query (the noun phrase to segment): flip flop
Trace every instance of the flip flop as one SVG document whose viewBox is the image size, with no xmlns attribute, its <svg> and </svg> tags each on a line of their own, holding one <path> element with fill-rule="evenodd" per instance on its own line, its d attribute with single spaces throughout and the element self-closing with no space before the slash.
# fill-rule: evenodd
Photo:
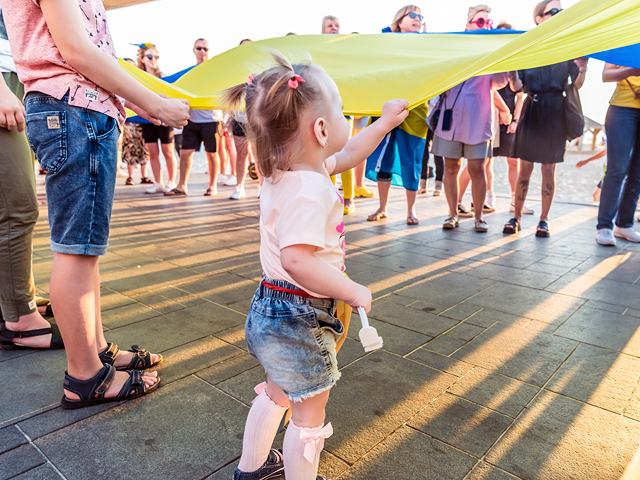
<svg viewBox="0 0 640 480">
<path fill-rule="evenodd" d="M 409 217 L 411 216 L 407 217 L 407 224 L 410 225 L 418 225 L 420 220 L 415 217 Z"/>
<path fill-rule="evenodd" d="M 164 193 L 164 196 L 171 196 L 169 197 L 176 196 L 187 196 L 187 193 L 179 190 L 176 188 L 173 189 L 169 191 Z"/>
<path fill-rule="evenodd" d="M 209 188 L 205 191 L 204 196 L 210 196 L 214 195 L 213 190 L 212 188 Z"/>
<path fill-rule="evenodd" d="M 387 213 L 386 213 L 382 212 L 384 213 L 372 214 L 367 217 L 367 221 L 378 221 L 378 220 L 387 218 Z"/>
</svg>

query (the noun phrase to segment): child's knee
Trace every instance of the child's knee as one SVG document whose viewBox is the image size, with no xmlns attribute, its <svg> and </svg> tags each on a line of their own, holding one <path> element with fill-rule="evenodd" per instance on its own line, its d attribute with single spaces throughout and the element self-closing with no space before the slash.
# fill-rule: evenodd
<svg viewBox="0 0 640 480">
<path fill-rule="evenodd" d="M 287 408 L 291 405 L 287 396 L 278 385 L 277 385 L 269 378 L 266 389 L 267 396 L 275 403 L 280 406 L 286 408 Z"/>
</svg>

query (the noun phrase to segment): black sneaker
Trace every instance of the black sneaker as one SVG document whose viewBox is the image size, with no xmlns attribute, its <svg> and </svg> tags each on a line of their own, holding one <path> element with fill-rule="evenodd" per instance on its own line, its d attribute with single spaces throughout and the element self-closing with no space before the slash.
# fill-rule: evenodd
<svg viewBox="0 0 640 480">
<path fill-rule="evenodd" d="M 280 450 L 272 449 L 269 454 L 267 459 L 263 465 L 257 470 L 253 472 L 242 472 L 236 467 L 234 474 L 234 480 L 269 480 L 284 479 L 284 472 L 283 455 Z"/>
<path fill-rule="evenodd" d="M 459 205 L 458 203 L 458 216 L 460 217 L 469 218 L 473 216 L 473 214 L 468 210 L 460 203 Z"/>
</svg>

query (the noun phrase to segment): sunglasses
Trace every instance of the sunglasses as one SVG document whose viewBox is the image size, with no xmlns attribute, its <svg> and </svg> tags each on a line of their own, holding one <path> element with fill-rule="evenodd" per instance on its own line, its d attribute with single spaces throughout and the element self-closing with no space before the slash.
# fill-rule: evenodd
<svg viewBox="0 0 640 480">
<path fill-rule="evenodd" d="M 202 51 L 208 52 L 209 50 L 209 48 L 207 47 L 196 46 L 195 49 L 199 51 L 204 50 Z"/>
<path fill-rule="evenodd" d="M 543 16 L 554 16 L 564 10 L 562 9 L 557 8 L 553 8 L 543 14 Z"/>
<path fill-rule="evenodd" d="M 418 14 L 415 12 L 410 12 L 402 16 L 401 20 L 407 16 L 408 16 L 412 19 L 416 19 L 416 18 L 420 21 L 422 21 L 424 17 L 422 15 Z"/>
<path fill-rule="evenodd" d="M 155 59 L 159 59 L 159 55 L 146 54 L 145 57 L 149 59 L 149 60 L 153 60 L 155 57 Z"/>
<path fill-rule="evenodd" d="M 468 23 L 472 23 L 475 24 L 481 29 L 485 28 L 488 29 L 492 29 L 493 27 L 493 23 L 491 19 L 486 20 L 482 17 L 474 21 Z"/>
</svg>

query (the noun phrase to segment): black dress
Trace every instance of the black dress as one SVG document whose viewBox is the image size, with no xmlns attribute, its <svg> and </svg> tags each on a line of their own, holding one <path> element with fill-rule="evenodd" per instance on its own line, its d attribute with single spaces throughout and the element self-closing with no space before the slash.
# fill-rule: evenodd
<svg viewBox="0 0 640 480">
<path fill-rule="evenodd" d="M 508 125 L 504 125 L 500 124 L 500 138 L 499 147 L 493 148 L 493 156 L 496 157 L 502 156 L 507 157 L 514 157 L 515 143 L 515 133 L 507 133 Z M 511 88 L 509 83 L 508 85 L 497 91 L 505 102 L 509 109 L 511 114 L 514 115 L 515 111 L 516 94 L 522 91 L 514 92 Z"/>
<path fill-rule="evenodd" d="M 565 87 L 570 76 L 574 81 L 579 74 L 579 68 L 572 59 L 566 62 L 538 68 L 524 70 L 518 72 L 527 96 L 524 103 L 523 110 L 516 134 L 514 157 L 527 161 L 544 164 L 551 164 L 563 162 L 566 147 L 567 133 L 565 118 Z"/>
</svg>

